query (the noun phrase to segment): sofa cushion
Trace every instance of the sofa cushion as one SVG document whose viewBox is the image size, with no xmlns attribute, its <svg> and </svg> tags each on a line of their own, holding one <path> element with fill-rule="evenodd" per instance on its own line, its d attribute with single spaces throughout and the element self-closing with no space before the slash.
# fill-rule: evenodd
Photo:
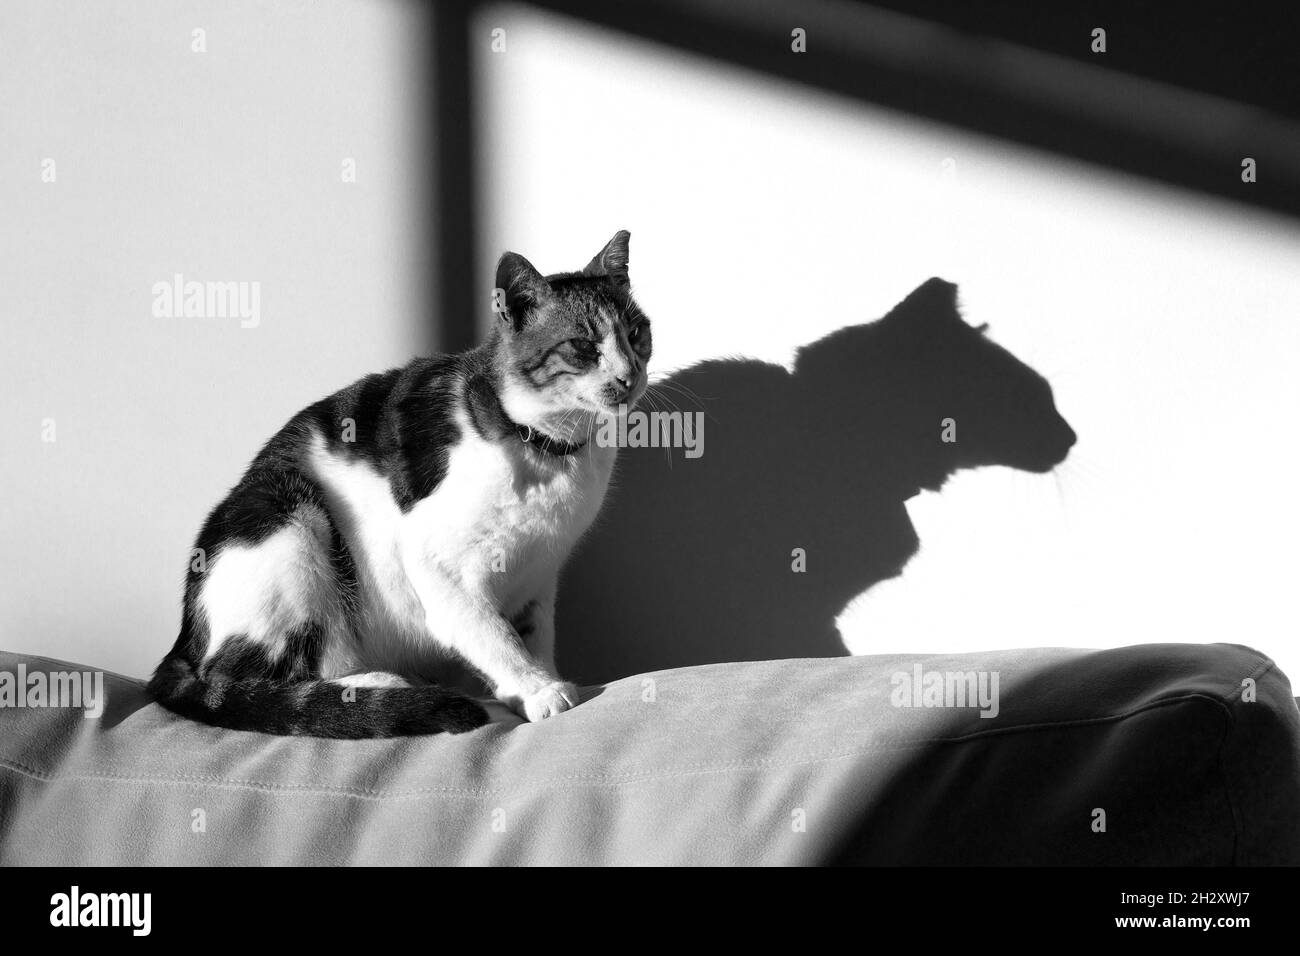
<svg viewBox="0 0 1300 956">
<path fill-rule="evenodd" d="M 284 738 L 218 729 L 186 721 L 147 701 L 140 681 L 107 673 L 105 712 L 88 720 L 78 708 L 0 707 L 0 864 L 796 864 L 841 863 L 976 864 L 1300 864 L 1300 717 L 1286 679 L 1264 655 L 1240 646 L 1158 644 L 1103 651 L 1040 649 L 943 656 L 899 655 L 723 664 L 656 672 L 584 689 L 584 703 L 559 717 L 529 725 L 510 714 L 468 735 L 364 741 Z M 990 692 L 997 676 L 997 707 L 923 706 L 946 674 L 972 674 Z M 0 673 L 58 673 L 85 667 L 0 653 Z"/>
</svg>

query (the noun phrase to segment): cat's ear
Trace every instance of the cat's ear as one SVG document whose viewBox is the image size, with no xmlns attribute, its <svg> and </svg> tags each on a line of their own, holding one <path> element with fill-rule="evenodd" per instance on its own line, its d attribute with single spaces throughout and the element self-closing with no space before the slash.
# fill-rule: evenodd
<svg viewBox="0 0 1300 956">
<path fill-rule="evenodd" d="M 533 315 L 551 296 L 550 286 L 545 279 L 524 256 L 512 252 L 505 252 L 499 261 L 496 273 L 496 287 L 503 292 L 505 311 L 499 314 L 516 331 L 522 329 Z"/>
<path fill-rule="evenodd" d="M 626 230 L 620 230 L 613 237 L 582 271 L 585 276 L 606 276 L 617 286 L 627 286 L 630 281 L 628 276 L 629 262 L 629 248 L 630 233 Z"/>
<path fill-rule="evenodd" d="M 958 288 L 955 284 L 937 277 L 931 277 L 911 294 L 932 303 L 950 307 L 955 311 L 957 307 L 957 298 Z"/>
<path fill-rule="evenodd" d="M 910 293 L 886 318 L 893 319 L 895 324 L 905 324 L 909 327 L 924 327 L 942 330 L 962 321 L 958 309 L 958 286 L 937 277 L 929 279 Z"/>
</svg>

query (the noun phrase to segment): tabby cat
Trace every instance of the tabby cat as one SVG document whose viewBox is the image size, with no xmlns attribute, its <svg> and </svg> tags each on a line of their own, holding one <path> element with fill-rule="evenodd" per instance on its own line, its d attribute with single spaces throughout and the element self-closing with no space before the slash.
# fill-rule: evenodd
<svg viewBox="0 0 1300 956">
<path fill-rule="evenodd" d="M 531 722 L 559 714 L 579 704 L 579 694 L 556 671 L 554 615 L 559 569 L 602 505 L 617 450 L 590 440 L 601 417 L 634 407 L 645 391 L 652 345 L 649 321 L 633 299 L 628 276 L 628 232 L 621 230 L 582 271 L 543 276 L 522 256 L 506 252 L 497 269 L 498 321 L 485 343 L 462 354 L 416 359 L 403 368 L 370 375 L 297 413 L 259 452 L 236 486 L 212 511 L 199 534 L 185 587 L 181 633 L 148 686 L 158 702 L 185 717 L 232 729 L 338 738 L 365 738 L 466 731 L 487 722 L 483 706 L 437 679 L 449 663 L 467 665 L 497 698 Z"/>
</svg>

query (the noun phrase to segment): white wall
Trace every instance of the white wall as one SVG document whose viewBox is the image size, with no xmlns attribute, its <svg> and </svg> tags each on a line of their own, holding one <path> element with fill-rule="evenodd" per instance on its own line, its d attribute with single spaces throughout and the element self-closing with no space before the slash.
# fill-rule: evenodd
<svg viewBox="0 0 1300 956">
<path fill-rule="evenodd" d="M 411 2 L 45 1 L 6 4 L 0 27 L 0 302 L 4 336 L 0 359 L 6 411 L 0 419 L 0 647 L 144 675 L 174 641 L 188 551 L 204 517 L 263 443 L 295 410 L 367 372 L 406 362 L 419 336 L 427 253 L 421 246 L 427 164 L 419 137 L 423 117 L 424 11 Z M 261 325 L 241 329 L 238 319 L 162 319 L 152 316 L 152 284 L 179 272 L 192 279 L 261 282 Z M 357 160 L 357 182 L 342 182 L 343 158 Z M 195 28 L 206 29 L 206 54 L 190 51 Z M 45 158 L 55 160 L 55 182 L 41 182 Z M 55 419 L 54 443 L 42 442 L 42 422 Z"/>
<path fill-rule="evenodd" d="M 508 245 L 550 270 L 582 265 L 617 227 L 631 228 L 637 293 L 656 322 L 656 364 L 664 370 L 710 356 L 744 353 L 774 361 L 839 325 L 877 317 L 931 273 L 960 282 L 967 316 L 1049 377 L 1081 443 L 1055 477 L 999 470 L 969 473 L 909 505 L 924 546 L 903 580 L 871 592 L 840 619 L 853 651 L 1036 645 L 1108 646 L 1147 640 L 1239 641 L 1260 647 L 1300 674 L 1300 647 L 1287 624 L 1300 508 L 1288 489 L 1298 458 L 1287 420 L 1300 395 L 1293 364 L 1300 355 L 1300 232 L 1293 223 L 746 75 L 505 7 L 482 17 L 481 62 L 495 108 L 487 114 L 484 264 Z M 262 442 L 297 408 L 365 372 L 405 361 L 419 336 L 427 158 L 420 134 L 424 34 L 417 8 L 407 3 L 44 2 L 9 5 L 0 34 L 0 276 L 5 414 L 0 420 L 0 646 L 144 675 L 175 637 L 184 560 L 200 521 Z M 255 330 L 231 320 L 154 319 L 151 284 L 178 271 L 195 278 L 260 281 L 263 318 Z M 488 30 L 507 26 L 507 53 L 488 54 Z M 358 159 L 358 183 L 339 181 L 346 156 Z M 207 29 L 207 54 L 189 51 L 194 27 Z M 44 158 L 56 160 L 57 181 L 40 181 Z M 56 420 L 56 442 L 41 441 L 44 419 Z M 843 313 L 848 288 L 860 314 Z"/>
<path fill-rule="evenodd" d="M 860 597 L 839 619 L 846 645 L 856 652 L 1060 645 L 1104 647 L 1151 641 L 1229 641 L 1255 645 L 1300 675 L 1300 647 L 1290 621 L 1300 503 L 1290 490 L 1300 457 L 1288 420 L 1300 403 L 1300 226 L 1262 213 L 789 86 L 512 6 L 483 14 L 480 64 L 491 102 L 484 139 L 490 216 L 482 250 L 486 262 L 508 247 L 527 254 L 544 271 L 579 267 L 619 227 L 632 231 L 632 277 L 640 300 L 655 321 L 656 364 L 661 371 L 713 356 L 742 354 L 785 363 L 794 348 L 845 324 L 876 318 L 932 273 L 959 282 L 966 317 L 1048 377 L 1081 442 L 1056 474 L 1040 477 L 998 468 L 959 475 L 941 494 L 926 494 L 908 504 L 923 547 L 903 578 Z M 506 29 L 506 52 L 488 53 L 487 35 L 497 25 Z"/>
</svg>

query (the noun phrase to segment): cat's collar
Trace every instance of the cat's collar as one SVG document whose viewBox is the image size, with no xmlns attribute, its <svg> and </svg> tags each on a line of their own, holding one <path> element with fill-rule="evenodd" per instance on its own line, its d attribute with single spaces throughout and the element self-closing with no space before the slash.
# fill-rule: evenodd
<svg viewBox="0 0 1300 956">
<path fill-rule="evenodd" d="M 586 442 L 576 444 L 546 435 L 531 426 L 515 423 L 515 432 L 523 442 L 548 454 L 559 456 L 566 456 L 571 455 L 581 450 L 586 446 Z"/>
</svg>

